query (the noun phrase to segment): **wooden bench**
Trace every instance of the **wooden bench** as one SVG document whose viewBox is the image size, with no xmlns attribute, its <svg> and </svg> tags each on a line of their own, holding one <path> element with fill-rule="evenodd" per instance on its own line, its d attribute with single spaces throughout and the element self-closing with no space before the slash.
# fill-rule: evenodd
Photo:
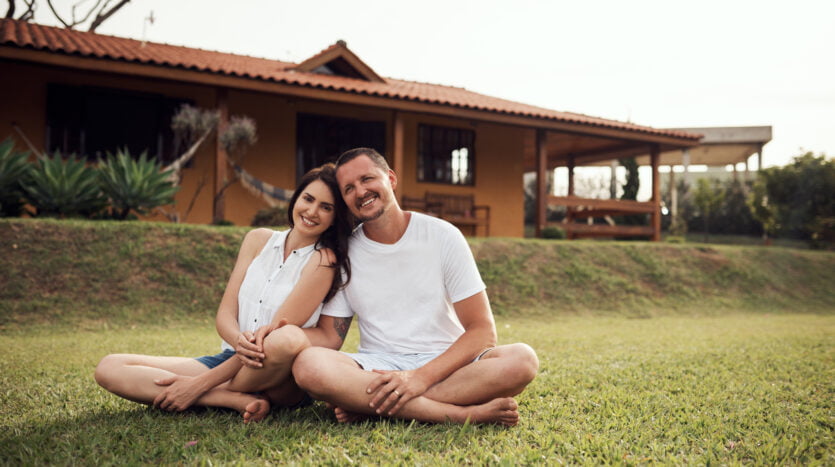
<svg viewBox="0 0 835 467">
<path fill-rule="evenodd" d="M 476 237 L 478 227 L 483 227 L 484 236 L 489 236 L 490 212 L 490 207 L 485 205 L 476 205 L 472 194 L 466 195 L 426 192 L 423 198 L 403 196 L 401 207 L 406 210 L 416 210 L 445 220 L 455 225 L 464 232 Z"/>
</svg>

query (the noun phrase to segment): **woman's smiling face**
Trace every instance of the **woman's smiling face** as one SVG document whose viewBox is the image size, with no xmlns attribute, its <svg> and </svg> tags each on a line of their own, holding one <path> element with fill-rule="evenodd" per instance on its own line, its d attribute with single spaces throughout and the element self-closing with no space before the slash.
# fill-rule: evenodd
<svg viewBox="0 0 835 467">
<path fill-rule="evenodd" d="M 293 215 L 294 228 L 308 235 L 319 236 L 334 223 L 336 206 L 333 194 L 325 183 L 317 179 L 308 184 L 303 190 L 293 207 Z"/>
</svg>

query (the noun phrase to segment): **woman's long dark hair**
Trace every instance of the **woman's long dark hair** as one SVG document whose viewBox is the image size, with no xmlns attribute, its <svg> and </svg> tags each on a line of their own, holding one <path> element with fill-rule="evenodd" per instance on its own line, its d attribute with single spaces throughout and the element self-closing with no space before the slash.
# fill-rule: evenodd
<svg viewBox="0 0 835 467">
<path fill-rule="evenodd" d="M 334 199 L 335 215 L 332 225 L 322 234 L 315 245 L 316 250 L 323 247 L 331 249 L 335 253 L 336 261 L 332 266 L 337 269 L 330 288 L 323 302 L 328 302 L 338 290 L 349 283 L 351 275 L 351 269 L 348 254 L 348 241 L 354 226 L 353 218 L 341 195 L 336 177 L 336 166 L 331 162 L 311 170 L 304 175 L 289 202 L 288 209 L 289 226 L 294 227 L 293 214 L 293 209 L 300 195 L 307 186 L 314 181 L 321 180 L 329 189 Z"/>
</svg>

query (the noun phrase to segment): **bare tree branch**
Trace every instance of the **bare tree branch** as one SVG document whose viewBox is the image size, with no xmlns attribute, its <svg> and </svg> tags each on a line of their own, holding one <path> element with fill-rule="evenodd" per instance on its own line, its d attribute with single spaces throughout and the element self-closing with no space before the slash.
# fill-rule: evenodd
<svg viewBox="0 0 835 467">
<path fill-rule="evenodd" d="M 105 4 L 99 12 L 88 30 L 90 32 L 95 32 L 96 28 L 99 26 L 117 11 L 124 6 L 130 2 L 130 0 L 121 0 L 118 4 L 114 5 L 111 9 L 105 12 L 103 11 L 109 3 L 109 1 Z"/>
<path fill-rule="evenodd" d="M 207 178 L 205 172 L 198 182 L 197 187 L 181 219 L 178 219 L 178 223 L 180 221 L 185 222 L 191 212 L 200 193 L 207 183 Z"/>
<path fill-rule="evenodd" d="M 47 0 L 47 4 L 55 17 L 63 24 L 66 28 L 71 29 L 76 25 L 74 24 L 70 24 L 65 21 L 57 12 L 54 7 L 51 0 Z"/>
<path fill-rule="evenodd" d="M 25 21 L 29 21 L 33 19 L 35 11 L 35 0 L 27 1 L 23 0 L 27 7 L 27 9 L 22 15 L 18 17 L 18 20 Z"/>
<path fill-rule="evenodd" d="M 96 0 L 96 4 L 91 8 L 88 11 L 84 18 L 80 20 L 76 20 L 76 9 L 81 6 L 81 4 L 85 2 L 85 0 L 83 0 L 73 5 L 72 10 L 72 15 L 73 25 L 77 25 L 86 22 L 94 11 L 100 7 L 101 2 L 106 0 Z M 105 3 L 105 8 L 108 3 Z"/>
<path fill-rule="evenodd" d="M 24 21 L 28 21 L 32 19 L 34 15 L 35 5 L 35 0 L 23 0 L 24 5 L 26 6 L 26 10 L 17 18 L 17 20 Z M 6 19 L 15 19 L 14 15 L 16 11 L 16 0 L 8 0 L 8 9 L 5 16 Z"/>
</svg>

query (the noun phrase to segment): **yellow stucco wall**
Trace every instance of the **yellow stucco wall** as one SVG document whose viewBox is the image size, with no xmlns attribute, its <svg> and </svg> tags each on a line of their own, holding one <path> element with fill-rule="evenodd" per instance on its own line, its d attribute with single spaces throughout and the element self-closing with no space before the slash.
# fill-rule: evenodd
<svg viewBox="0 0 835 467">
<path fill-rule="evenodd" d="M 404 165 L 399 174 L 398 195 L 421 196 L 427 191 L 447 193 L 474 193 L 477 204 L 491 205 L 491 236 L 523 236 L 523 189 L 522 185 L 525 130 L 521 128 L 424 114 L 403 113 L 404 131 Z M 45 144 L 47 83 L 106 87 L 159 94 L 174 98 L 189 99 L 199 106 L 208 108 L 216 106 L 218 90 L 214 87 L 104 73 L 3 61 L 0 78 L 0 139 L 12 134 L 21 150 L 27 148 L 11 126 L 16 122 L 40 151 Z M 276 186 L 291 189 L 296 185 L 296 114 L 300 112 L 387 122 L 386 150 L 391 153 L 393 112 L 389 110 L 305 99 L 257 92 L 230 90 L 228 94 L 229 116 L 245 115 L 255 119 L 258 130 L 258 142 L 247 151 L 242 161 L 243 167 L 255 176 Z M 416 182 L 418 125 L 422 123 L 475 130 L 475 186 L 468 187 Z M 202 179 L 206 181 L 186 222 L 209 223 L 212 217 L 216 140 L 213 136 L 199 151 L 191 167 L 184 170 L 182 187 L 176 198 L 176 206 L 166 208 L 184 214 Z M 268 205 L 247 191 L 239 184 L 234 184 L 225 191 L 225 218 L 239 225 L 249 225 L 256 212 Z M 163 216 L 155 215 L 151 219 L 164 220 Z"/>
<path fill-rule="evenodd" d="M 422 197 L 426 191 L 455 194 L 475 194 L 475 204 L 490 206 L 490 235 L 495 236 L 522 237 L 524 233 L 524 216 L 523 171 L 524 139 L 525 130 L 521 128 L 467 120 L 408 113 L 403 115 L 405 133 L 404 142 L 404 167 L 399 176 L 400 189 L 398 195 Z M 475 186 L 457 186 L 448 184 L 417 182 L 418 128 L 419 124 L 427 124 L 471 130 L 475 132 Z M 477 234 L 482 235 L 481 228 Z"/>
<path fill-rule="evenodd" d="M 3 71 L 0 76 L 0 138 L 13 137 L 19 150 L 30 150 L 13 127 L 15 121 L 38 151 L 44 151 L 46 144 L 46 123 L 47 85 L 51 83 L 84 86 L 104 87 L 151 93 L 191 100 L 198 106 L 207 107 L 214 106 L 215 94 L 211 88 L 194 86 L 163 80 L 140 79 L 117 75 L 3 61 L 0 65 Z M 211 223 L 212 187 L 211 183 L 214 170 L 214 140 L 203 146 L 196 156 L 191 167 L 184 170 L 182 185 L 176 197 L 176 206 L 165 207 L 169 211 L 179 211 L 182 216 L 197 189 L 198 182 L 203 175 L 208 177 L 209 183 L 200 192 L 193 209 L 186 221 L 192 223 Z M 163 215 L 151 215 L 148 219 L 165 220 Z"/>
</svg>

